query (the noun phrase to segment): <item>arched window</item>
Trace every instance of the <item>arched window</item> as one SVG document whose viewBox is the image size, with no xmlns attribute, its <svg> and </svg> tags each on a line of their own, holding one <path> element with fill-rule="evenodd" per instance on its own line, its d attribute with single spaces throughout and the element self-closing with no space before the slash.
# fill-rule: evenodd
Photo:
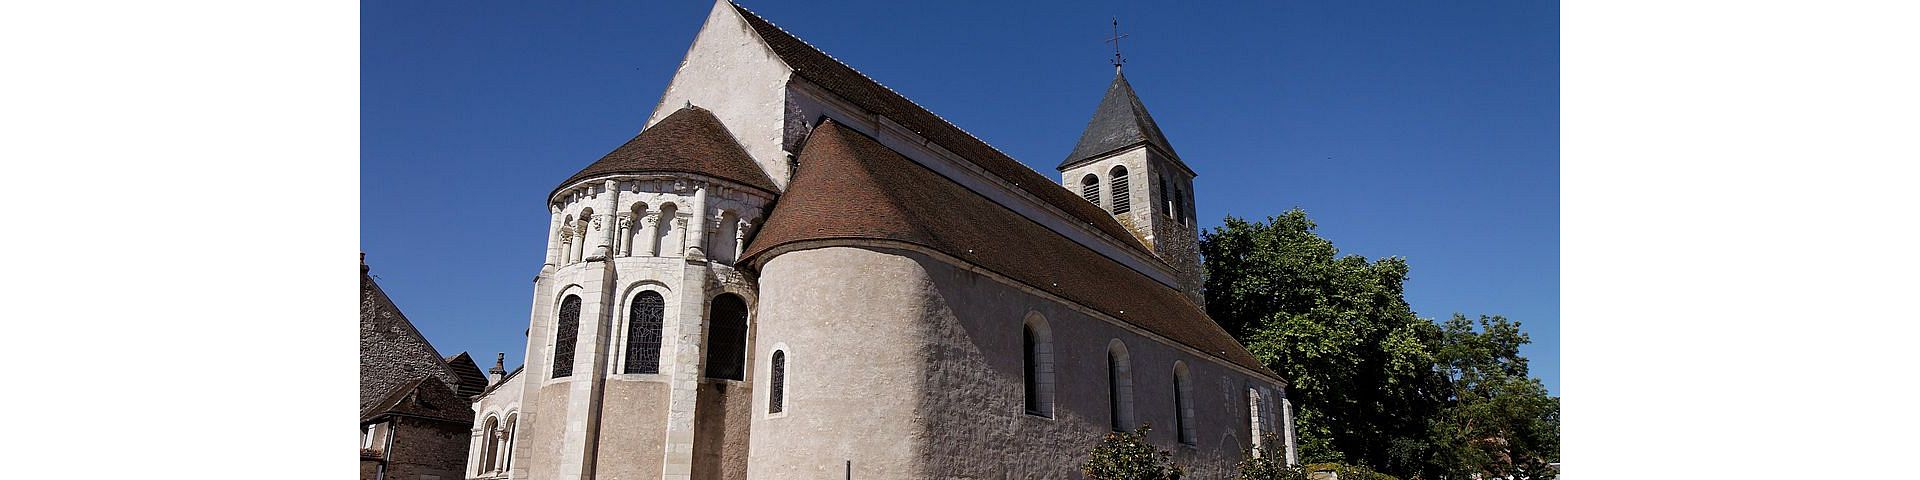
<svg viewBox="0 0 1920 480">
<path fill-rule="evenodd" d="M 709 334 L 706 359 L 706 377 L 720 379 L 743 380 L 748 314 L 745 302 L 739 296 L 726 292 L 714 298 L 711 308 Z"/>
<path fill-rule="evenodd" d="M 502 459 L 499 470 L 506 471 L 511 468 L 513 456 L 513 449 L 515 445 L 517 437 L 517 412 L 513 413 L 509 413 L 504 423 L 503 447 L 500 453 Z"/>
<path fill-rule="evenodd" d="M 1112 197 L 1112 211 L 1115 215 L 1130 212 L 1129 176 L 1126 167 L 1116 165 L 1110 172 L 1110 189 Z"/>
<path fill-rule="evenodd" d="M 1096 205 L 1100 205 L 1099 180 L 1097 176 L 1093 174 L 1089 174 L 1082 178 L 1082 186 L 1081 191 L 1083 198 Z"/>
<path fill-rule="evenodd" d="M 772 353 L 770 364 L 770 388 L 768 414 L 782 413 L 784 409 L 784 400 L 786 373 L 786 355 L 784 350 L 777 350 Z"/>
<path fill-rule="evenodd" d="M 569 295 L 563 301 L 559 310 L 553 353 L 552 378 L 561 378 L 570 376 L 573 368 L 575 347 L 581 306 L 581 299 L 575 295 Z"/>
<path fill-rule="evenodd" d="M 1053 376 L 1054 370 L 1050 330 L 1044 318 L 1037 314 L 1030 314 L 1023 327 L 1023 367 L 1024 379 L 1023 386 L 1024 410 L 1027 414 L 1051 418 L 1053 414 L 1054 392 L 1055 384 Z"/>
<path fill-rule="evenodd" d="M 664 300 L 661 294 L 655 291 L 648 290 L 638 293 L 632 302 L 628 322 L 625 363 L 623 373 L 634 374 L 648 374 L 659 373 L 659 364 L 664 314 Z"/>
<path fill-rule="evenodd" d="M 1116 338 L 1110 344 L 1108 353 L 1110 422 L 1114 431 L 1131 431 L 1133 426 L 1133 403 L 1130 362 L 1130 357 L 1124 344 Z"/>
<path fill-rule="evenodd" d="M 1190 445 L 1196 443 L 1195 425 L 1193 420 L 1192 387 L 1188 367 L 1184 362 L 1176 361 L 1174 369 L 1174 382 L 1176 431 L 1180 442 Z"/>
<path fill-rule="evenodd" d="M 483 452 L 480 467 L 480 473 L 495 471 L 498 459 L 500 431 L 499 418 L 489 415 L 486 420 L 482 432 L 482 444 Z"/>
</svg>

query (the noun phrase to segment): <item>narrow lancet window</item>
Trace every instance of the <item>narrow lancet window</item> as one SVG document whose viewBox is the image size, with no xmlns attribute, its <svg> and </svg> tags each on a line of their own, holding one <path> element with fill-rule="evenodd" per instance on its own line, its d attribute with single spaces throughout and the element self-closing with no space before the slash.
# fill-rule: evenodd
<svg viewBox="0 0 1920 480">
<path fill-rule="evenodd" d="M 1132 431 L 1133 411 L 1131 376 L 1129 355 L 1124 345 L 1115 339 L 1110 345 L 1108 353 L 1110 420 L 1113 431 Z"/>
<path fill-rule="evenodd" d="M 581 308 L 581 299 L 574 295 L 569 295 L 562 302 L 558 317 L 558 325 L 556 329 L 552 370 L 552 378 L 561 378 L 570 376 L 573 368 L 576 339 Z"/>
<path fill-rule="evenodd" d="M 784 405 L 786 359 L 785 350 L 776 350 L 772 355 L 770 365 L 770 374 L 769 413 L 783 413 Z"/>
<path fill-rule="evenodd" d="M 635 374 L 648 374 L 659 373 L 659 364 L 664 312 L 664 300 L 660 293 L 648 290 L 640 292 L 633 300 L 629 315 L 624 373 Z"/>
<path fill-rule="evenodd" d="M 1112 213 L 1117 215 L 1130 212 L 1130 202 L 1129 177 L 1127 169 L 1123 166 L 1115 166 L 1110 173 L 1110 178 L 1112 201 Z"/>
<path fill-rule="evenodd" d="M 1187 365 L 1183 362 L 1176 362 L 1174 371 L 1175 415 L 1178 438 L 1181 443 L 1191 445 L 1196 443 L 1195 427 L 1193 419 L 1192 392 L 1192 388 Z"/>
<path fill-rule="evenodd" d="M 1045 319 L 1036 313 L 1030 313 L 1023 327 L 1022 343 L 1023 351 L 1023 384 L 1024 410 L 1026 414 L 1051 418 L 1053 414 L 1054 371 L 1050 331 Z"/>
</svg>

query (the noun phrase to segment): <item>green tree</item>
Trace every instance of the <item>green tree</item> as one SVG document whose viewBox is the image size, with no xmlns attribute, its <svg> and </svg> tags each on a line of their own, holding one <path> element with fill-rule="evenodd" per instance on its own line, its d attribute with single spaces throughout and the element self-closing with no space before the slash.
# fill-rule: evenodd
<svg viewBox="0 0 1920 480">
<path fill-rule="evenodd" d="M 1433 322 L 1417 317 L 1402 296 L 1408 268 L 1403 258 L 1385 258 L 1374 261 L 1355 255 L 1341 256 L 1332 243 L 1314 233 L 1315 224 L 1298 208 L 1258 223 L 1229 216 L 1222 227 L 1205 232 L 1199 242 L 1204 261 L 1207 311 L 1266 365 L 1289 381 L 1287 396 L 1296 405 L 1295 426 L 1302 461 L 1367 465 L 1405 478 L 1424 469 L 1434 447 L 1427 440 L 1428 423 L 1444 405 L 1446 379 L 1434 366 L 1442 331 Z"/>
<path fill-rule="evenodd" d="M 1147 441 L 1148 425 L 1142 425 L 1132 432 L 1114 432 L 1107 435 L 1092 450 L 1088 460 L 1081 467 L 1083 474 L 1090 480 L 1171 480 L 1181 478 L 1185 473 L 1182 467 L 1174 463 L 1171 452 L 1157 448 Z"/>
<path fill-rule="evenodd" d="M 1436 459 L 1440 468 L 1459 474 L 1477 473 L 1487 477 L 1532 479 L 1557 477 L 1548 464 L 1559 460 L 1559 399 L 1550 396 L 1540 381 L 1529 376 L 1527 360 L 1519 354 L 1519 347 L 1531 341 L 1518 324 L 1499 316 L 1481 316 L 1476 323 L 1459 314 L 1443 324 L 1444 337 L 1439 354 L 1440 367 L 1451 378 L 1449 405 L 1435 423 L 1434 442 L 1448 446 Z"/>
<path fill-rule="evenodd" d="M 1199 243 L 1203 255 L 1208 313 L 1270 368 L 1288 380 L 1288 397 L 1296 407 L 1295 432 L 1302 462 L 1350 464 L 1404 478 L 1467 478 L 1475 474 L 1533 477 L 1558 458 L 1558 404 L 1528 372 L 1517 348 L 1528 341 L 1517 323 L 1498 317 L 1483 319 L 1480 332 L 1461 316 L 1443 326 L 1417 316 L 1404 299 L 1404 286 L 1409 270 L 1404 258 L 1389 257 L 1371 261 L 1359 255 L 1341 255 L 1332 243 L 1314 232 L 1316 226 L 1302 210 L 1294 209 L 1257 223 L 1229 216 L 1222 227 L 1204 232 Z"/>
</svg>

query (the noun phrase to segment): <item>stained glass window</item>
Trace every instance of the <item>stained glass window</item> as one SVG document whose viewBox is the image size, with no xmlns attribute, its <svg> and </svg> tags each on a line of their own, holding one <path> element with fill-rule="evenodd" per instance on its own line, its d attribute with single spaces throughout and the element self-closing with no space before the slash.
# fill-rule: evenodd
<svg viewBox="0 0 1920 480">
<path fill-rule="evenodd" d="M 571 375 L 574 359 L 576 339 L 581 308 L 581 300 L 578 296 L 570 295 L 563 300 L 559 311 L 553 360 L 552 378 L 563 378 Z"/>
<path fill-rule="evenodd" d="M 784 391 L 786 358 L 784 351 L 775 351 L 771 357 L 770 376 L 769 413 L 781 413 L 784 409 Z"/>
<path fill-rule="evenodd" d="M 643 291 L 635 297 L 630 310 L 628 325 L 624 373 L 634 374 L 639 373 L 650 374 L 659 373 L 659 364 L 664 314 L 664 299 L 660 293 L 653 291 Z"/>
</svg>

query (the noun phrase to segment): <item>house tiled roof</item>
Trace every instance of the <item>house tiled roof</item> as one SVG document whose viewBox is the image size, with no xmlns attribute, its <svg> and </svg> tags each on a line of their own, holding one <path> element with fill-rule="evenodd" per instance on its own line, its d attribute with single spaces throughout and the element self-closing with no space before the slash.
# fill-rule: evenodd
<svg viewBox="0 0 1920 480">
<path fill-rule="evenodd" d="M 812 132 L 798 157 L 798 169 L 788 189 L 742 257 L 752 265 L 762 265 L 761 255 L 778 246 L 812 240 L 889 240 L 909 243 L 932 249 L 1090 308 L 1246 368 L 1273 375 L 1186 296 L 1029 219 L 905 157 L 865 135 L 828 120 Z"/>
<path fill-rule="evenodd" d="M 691 105 L 682 108 L 641 132 L 624 144 L 561 183 L 556 191 L 582 179 L 607 174 L 624 173 L 670 172 L 702 174 L 739 183 L 771 193 L 779 193 L 774 183 L 714 115 L 706 109 Z"/>
<path fill-rule="evenodd" d="M 471 424 L 474 413 L 468 401 L 459 397 L 444 383 L 433 377 L 423 377 L 400 385 L 380 400 L 361 412 L 361 424 L 370 423 L 387 416 L 402 415 Z"/>
<path fill-rule="evenodd" d="M 1179 160 L 1177 155 L 1122 73 L 1117 73 L 1074 149 L 1057 168 L 1064 169 L 1078 163 L 1122 149 L 1142 144 L 1150 144 Z"/>
<path fill-rule="evenodd" d="M 1037 172 L 935 114 L 738 5 L 730 3 L 781 60 L 794 70 L 795 74 L 810 83 L 819 86 L 869 112 L 882 115 L 947 150 L 959 155 L 984 170 L 1091 226 L 1155 262 L 1162 262 L 1134 236 L 1105 211 L 1062 187 L 1052 179 Z"/>
</svg>

